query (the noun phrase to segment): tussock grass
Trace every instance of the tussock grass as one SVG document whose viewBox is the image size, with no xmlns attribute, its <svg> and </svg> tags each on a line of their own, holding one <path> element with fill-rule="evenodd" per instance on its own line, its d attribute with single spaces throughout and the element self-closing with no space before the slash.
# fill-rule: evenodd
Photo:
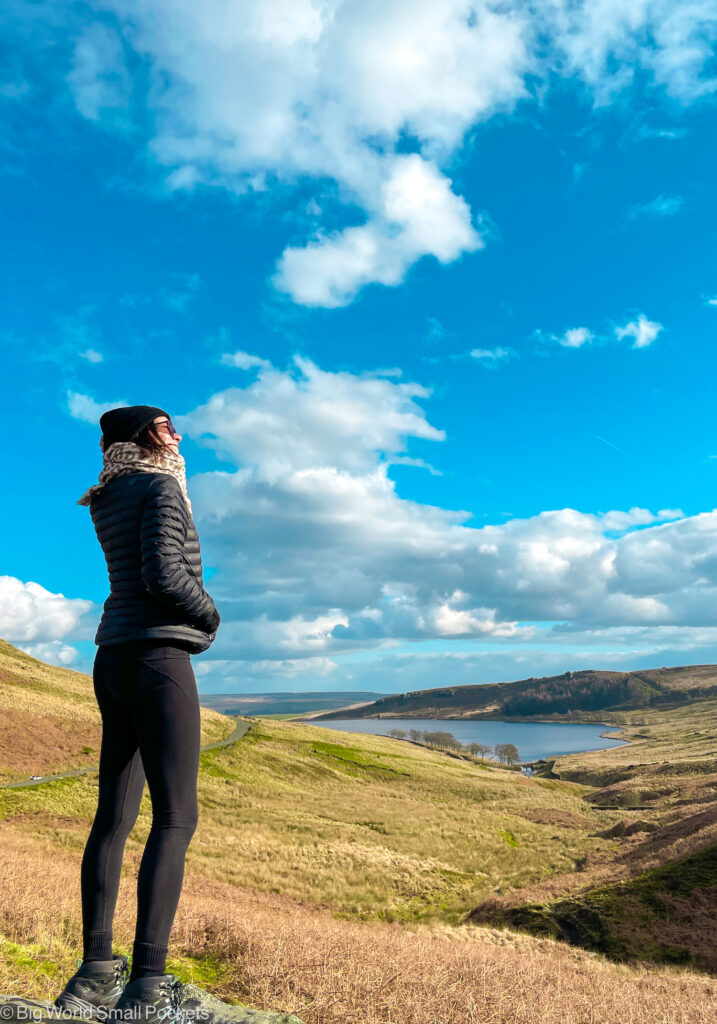
<svg viewBox="0 0 717 1024">
<path fill-rule="evenodd" d="M 644 969 L 618 965 L 563 944 L 496 929 L 347 922 L 279 895 L 255 893 L 188 872 L 171 938 L 168 969 L 206 986 L 219 997 L 267 1010 L 295 1012 L 306 1024 L 713 1024 L 717 987 L 714 980 L 681 968 Z M 4 937 L 0 960 L 0 992 L 22 991 L 32 998 L 53 999 L 73 969 L 81 944 L 78 856 L 58 852 L 50 839 L 30 838 L 5 823 L 0 824 L 0 934 Z M 131 947 L 135 912 L 135 879 L 122 878 L 115 920 L 115 951 L 128 953 Z M 57 965 L 56 974 L 45 965 Z"/>
<path fill-rule="evenodd" d="M 714 841 L 716 701 L 703 700 L 696 715 L 690 707 L 623 717 L 626 732 L 635 738 L 632 746 L 561 758 L 553 766 L 556 778 L 532 778 L 385 737 L 338 733 L 295 721 L 254 719 L 252 731 L 237 744 L 200 755 L 200 823 L 188 851 L 185 884 L 172 938 L 168 968 L 230 1000 L 296 1012 L 307 1024 L 640 1024 L 704 1024 L 715 1019 L 715 982 L 684 967 L 646 969 L 614 964 L 564 943 L 491 926 L 457 926 L 480 902 L 498 897 L 514 906 L 527 898 L 552 903 L 568 894 L 580 909 L 582 893 L 660 866 L 667 855 L 686 856 Z M 0 794 L 0 990 L 53 999 L 69 972 L 82 949 L 78 868 L 97 799 L 97 777 L 93 774 Z M 96 706 L 90 677 L 45 665 L 0 642 L 0 709 L 39 720 L 36 701 L 56 724 L 92 727 Z M 130 952 L 134 925 L 136 872 L 151 822 L 151 802 L 146 791 L 137 823 L 128 840 L 116 919 L 116 951 Z M 202 708 L 203 744 L 229 735 L 235 721 Z M 651 831 L 633 830 L 623 802 L 632 792 L 653 802 L 639 814 Z M 27 751 L 26 729 L 5 760 L 11 773 Z M 691 908 L 670 903 L 667 910 L 688 928 Z M 611 811 L 590 806 L 595 797 L 618 796 Z M 83 766 L 77 757 L 67 767 Z"/>
<path fill-rule="evenodd" d="M 187 854 L 187 868 L 208 877 L 265 892 L 277 892 L 363 920 L 439 920 L 455 923 L 497 888 L 511 889 L 550 874 L 569 870 L 591 850 L 607 846 L 609 841 L 589 834 L 616 821 L 615 813 L 591 812 L 581 797 L 589 790 L 580 785 L 539 780 L 457 759 L 390 738 L 364 735 L 343 736 L 311 725 L 256 719 L 249 734 L 235 745 L 202 753 L 199 782 L 200 822 Z M 0 817 L 29 829 L 33 815 L 52 831 L 58 845 L 80 850 L 96 804 L 95 776 L 19 790 L 0 790 Z M 126 844 L 127 863 L 138 863 L 151 823 L 151 804 L 146 791 L 137 823 Z M 567 814 L 575 827 L 557 827 L 549 816 L 556 812 Z M 76 817 L 78 827 L 72 828 L 56 818 Z"/>
<path fill-rule="evenodd" d="M 593 785 L 599 785 L 603 775 L 616 768 L 663 763 L 680 763 L 682 771 L 703 771 L 705 761 L 717 767 L 717 699 L 703 699 L 682 707 L 667 709 L 644 709 L 605 716 L 603 720 L 619 729 L 608 733 L 629 741 L 629 745 L 562 756 L 557 759 L 556 766 L 561 776 L 567 778 L 581 778 Z"/>
<path fill-rule="evenodd" d="M 585 809 L 582 786 L 564 783 L 557 792 L 542 781 L 462 761 L 389 738 L 365 735 L 345 737 L 311 725 L 258 719 L 246 739 L 228 749 L 204 754 L 200 782 L 200 826 L 188 852 L 188 867 L 208 877 L 265 892 L 278 892 L 364 920 L 423 920 L 436 918 L 457 923 L 484 893 L 520 885 L 545 873 L 570 869 L 588 851 L 608 841 L 588 835 L 616 817 Z M 524 810 L 559 809 L 583 817 L 579 829 L 562 829 L 524 818 Z"/>
</svg>

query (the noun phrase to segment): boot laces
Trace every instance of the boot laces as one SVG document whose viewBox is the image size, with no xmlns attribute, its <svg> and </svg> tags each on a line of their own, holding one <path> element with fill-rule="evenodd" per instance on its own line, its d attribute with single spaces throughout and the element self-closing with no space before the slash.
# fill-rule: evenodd
<svg viewBox="0 0 717 1024">
<path fill-rule="evenodd" d="M 184 985 L 180 979 L 176 979 L 172 982 L 166 981 L 161 982 L 159 986 L 162 992 L 168 995 L 170 1000 L 170 1007 L 166 1017 L 171 1020 L 177 1021 L 181 1019 L 180 1008 L 184 989 Z"/>
<path fill-rule="evenodd" d="M 128 961 L 116 959 L 114 968 L 115 976 L 115 982 L 126 981 L 129 976 L 130 970 Z"/>
</svg>

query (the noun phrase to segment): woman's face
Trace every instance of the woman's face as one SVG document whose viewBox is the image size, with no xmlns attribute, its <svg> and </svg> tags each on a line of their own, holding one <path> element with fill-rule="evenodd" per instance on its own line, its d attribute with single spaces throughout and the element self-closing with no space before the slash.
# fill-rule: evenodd
<svg viewBox="0 0 717 1024">
<path fill-rule="evenodd" d="M 173 447 L 174 451 L 178 453 L 178 445 L 182 438 L 182 435 L 178 433 L 173 437 L 168 429 L 168 418 L 165 416 L 159 416 L 153 421 L 158 432 L 163 442 Z"/>
<path fill-rule="evenodd" d="M 153 422 L 158 433 L 164 443 L 170 446 L 177 452 L 179 443 L 182 439 L 182 435 L 178 433 L 173 437 L 167 428 L 168 420 L 166 416 L 157 416 Z M 99 444 L 100 448 L 104 453 L 104 438 L 101 436 Z"/>
</svg>

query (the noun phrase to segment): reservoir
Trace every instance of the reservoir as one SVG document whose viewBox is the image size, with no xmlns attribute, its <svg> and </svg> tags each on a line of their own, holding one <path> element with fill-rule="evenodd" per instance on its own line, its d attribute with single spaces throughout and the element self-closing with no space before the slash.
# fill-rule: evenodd
<svg viewBox="0 0 717 1024">
<path fill-rule="evenodd" d="M 320 721 L 312 720 L 310 724 L 340 731 L 386 735 L 393 729 L 448 732 L 464 745 L 473 742 L 485 744 L 492 748 L 497 744 L 512 743 L 517 747 L 521 763 L 557 755 L 623 746 L 623 741 L 606 738 L 600 734 L 606 731 L 616 731 L 617 727 L 600 724 L 553 723 L 539 722 L 515 722 L 495 720 L 482 720 L 476 721 L 385 718 L 381 719 L 339 719 Z"/>
</svg>

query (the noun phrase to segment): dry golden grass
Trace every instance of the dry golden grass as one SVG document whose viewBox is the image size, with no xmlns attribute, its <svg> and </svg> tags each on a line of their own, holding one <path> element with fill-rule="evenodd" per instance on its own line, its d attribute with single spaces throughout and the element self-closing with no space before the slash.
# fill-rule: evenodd
<svg viewBox="0 0 717 1024">
<path fill-rule="evenodd" d="M 524 778 L 521 774 L 466 762 L 385 737 L 345 735 L 303 724 L 257 720 L 248 736 L 233 746 L 202 754 L 199 782 L 200 822 L 188 853 L 188 868 L 210 878 L 265 892 L 278 892 L 362 919 L 403 920 L 438 919 L 455 923 L 497 887 L 510 888 L 537 880 L 545 873 L 568 871 L 591 850 L 608 846 L 610 841 L 589 835 L 619 819 L 620 813 L 592 811 L 581 797 L 590 790 L 580 785 Z M 96 799 L 96 780 L 85 778 L 34 788 L 0 791 L 0 817 L 10 821 L 29 812 L 81 817 L 90 825 Z M 138 821 L 126 845 L 129 861 L 139 859 L 151 822 L 151 804 L 146 793 Z M 56 836 L 58 844 L 79 851 L 82 835 L 63 827 Z M 551 818 L 566 813 L 576 827 L 564 828 Z M 527 811 L 536 812 L 538 820 L 527 820 Z"/>
<path fill-rule="evenodd" d="M 642 841 L 637 835 L 618 842 L 598 834 L 625 817 L 625 810 L 595 812 L 584 799 L 592 790 L 582 785 L 530 778 L 489 766 L 484 767 L 385 737 L 335 734 L 306 724 L 255 720 L 251 734 L 236 745 L 202 755 L 199 783 L 200 823 L 188 852 L 188 868 L 209 878 L 264 892 L 276 892 L 364 920 L 438 920 L 456 924 L 481 902 L 500 892 L 563 892 L 636 873 L 668 854 L 678 856 L 710 840 L 711 824 L 697 818 L 686 831 L 672 825 L 660 846 L 655 839 L 643 858 L 626 856 Z M 45 829 L 61 847 L 80 852 L 97 802 L 95 776 L 34 788 L 0 791 L 0 817 L 37 833 Z M 127 843 L 128 863 L 138 864 L 151 823 L 151 803 L 146 792 L 138 821 Z M 646 815 L 659 824 L 658 813 Z"/>
<path fill-rule="evenodd" d="M 220 980 L 209 987 L 224 1000 L 242 1002 L 262 1009 L 293 1011 L 307 1024 L 714 1024 L 717 989 L 714 979 L 681 969 L 648 969 L 619 966 L 566 945 L 491 929 L 387 925 L 336 920 L 330 913 L 302 905 L 283 896 L 253 893 L 238 887 L 206 880 L 188 871 L 171 939 L 168 966 L 190 981 L 209 961 Z M 8 824 L 0 824 L 0 932 L 4 937 L 0 967 L 0 992 L 22 992 L 32 998 L 53 999 L 75 967 L 74 958 L 81 950 L 78 856 L 59 852 L 50 840 L 26 836 Z M 115 949 L 128 952 L 133 938 L 135 910 L 135 875 L 124 873 L 115 918 Z"/>
<path fill-rule="evenodd" d="M 561 756 L 558 760 L 559 770 L 569 778 L 581 772 L 599 774 L 604 770 L 614 767 L 665 762 L 699 761 L 705 759 L 714 759 L 717 766 L 717 699 L 703 699 L 686 706 L 666 710 L 649 709 L 608 716 L 604 719 L 617 727 L 607 733 L 630 741 L 628 745 L 608 749 Z"/>
<path fill-rule="evenodd" d="M 98 764 L 101 736 L 101 718 L 95 697 L 91 675 L 49 665 L 28 655 L 0 639 L 0 782 L 26 779 L 29 774 L 54 774 Z M 233 729 L 233 722 L 225 716 L 202 707 L 202 745 L 225 738 Z"/>
<path fill-rule="evenodd" d="M 342 734 L 298 723 L 258 720 L 249 736 L 231 747 L 202 754 L 199 784 L 200 824 L 188 852 L 185 885 L 172 936 L 169 969 L 209 987 L 220 996 L 264 1008 L 293 1010 L 308 1024 L 642 1024 L 703 1024 L 717 1020 L 715 981 L 686 969 L 639 969 L 619 965 L 562 944 L 484 927 L 450 927 L 498 889 L 521 901 L 533 891 L 543 897 L 631 874 L 714 841 L 714 777 L 709 771 L 717 722 L 717 701 L 703 701 L 695 715 L 690 708 L 633 715 L 634 746 L 559 759 L 556 768 L 580 777 L 580 782 L 530 778 L 379 736 Z M 0 794 L 0 990 L 53 999 L 81 951 L 79 864 L 96 803 L 96 775 Z M 91 677 L 43 665 L 0 642 L 0 711 L 49 716 L 64 736 L 66 722 L 99 724 Z M 653 789 L 664 788 L 651 810 L 634 813 L 657 830 L 616 839 L 597 835 L 627 816 L 625 808 L 600 812 L 586 801 L 595 788 L 648 786 L 635 777 L 641 761 Z M 116 920 L 117 948 L 129 953 L 134 929 L 135 874 L 151 822 L 151 806 L 147 792 L 128 844 Z M 235 722 L 202 708 L 203 744 L 227 736 Z M 30 746 L 7 746 L 8 770 L 16 772 Z M 626 771 L 624 782 L 606 783 L 600 772 Z"/>
</svg>

